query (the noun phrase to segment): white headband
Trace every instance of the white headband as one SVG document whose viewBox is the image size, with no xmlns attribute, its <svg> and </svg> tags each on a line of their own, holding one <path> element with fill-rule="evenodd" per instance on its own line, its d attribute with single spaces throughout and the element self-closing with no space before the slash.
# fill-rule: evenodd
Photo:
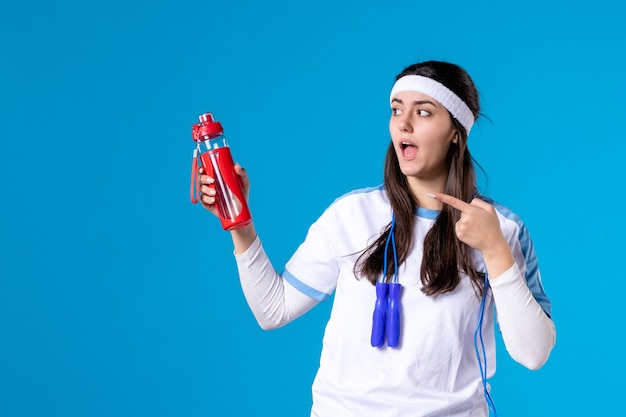
<svg viewBox="0 0 626 417">
<path fill-rule="evenodd" d="M 399 92 L 406 91 L 415 91 L 429 96 L 436 100 L 448 110 L 454 118 L 458 120 L 465 129 L 468 135 L 475 119 L 474 115 L 465 102 L 458 97 L 455 93 L 442 84 L 430 78 L 418 75 L 406 75 L 396 81 L 391 91 L 390 100 Z"/>
</svg>

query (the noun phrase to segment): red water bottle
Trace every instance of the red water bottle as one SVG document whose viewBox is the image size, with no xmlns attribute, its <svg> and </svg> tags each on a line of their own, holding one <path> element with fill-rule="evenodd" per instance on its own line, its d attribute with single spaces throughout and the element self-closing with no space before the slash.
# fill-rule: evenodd
<svg viewBox="0 0 626 417">
<path fill-rule="evenodd" d="M 213 113 L 206 113 L 199 116 L 199 123 L 192 126 L 192 138 L 197 143 L 193 154 L 190 197 L 193 203 L 197 203 L 199 191 L 198 172 L 199 166 L 203 167 L 205 173 L 215 179 L 214 185 L 216 192 L 216 206 L 222 226 L 225 230 L 237 229 L 251 223 L 251 216 L 239 178 L 235 172 L 233 159 L 221 123 L 213 120 Z"/>
</svg>

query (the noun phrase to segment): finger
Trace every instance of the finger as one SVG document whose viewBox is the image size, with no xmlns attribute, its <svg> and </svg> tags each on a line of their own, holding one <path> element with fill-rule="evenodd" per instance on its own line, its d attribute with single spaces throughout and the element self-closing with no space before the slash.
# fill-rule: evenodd
<svg viewBox="0 0 626 417">
<path fill-rule="evenodd" d="M 240 176 L 247 174 L 247 173 L 246 169 L 242 167 L 239 163 L 235 163 L 234 168 L 235 168 L 235 172 Z"/>
<path fill-rule="evenodd" d="M 249 177 L 247 172 L 245 168 L 243 168 L 239 163 L 235 163 L 235 171 L 237 175 L 238 175 L 245 192 L 247 194 L 250 183 Z"/>
<path fill-rule="evenodd" d="M 204 194 L 203 194 L 201 198 L 202 199 L 202 203 L 207 206 L 210 207 L 214 205 L 216 200 L 215 197 Z"/>
<path fill-rule="evenodd" d="M 429 193 L 428 196 L 432 198 L 436 199 L 457 209 L 461 211 L 466 211 L 472 207 L 467 203 L 455 197 L 446 194 L 440 193 Z"/>
<path fill-rule="evenodd" d="M 206 185 L 202 185 L 200 189 L 200 190 L 203 195 L 207 195 L 213 197 L 216 195 L 216 190 L 213 188 Z"/>
<path fill-rule="evenodd" d="M 471 202 L 470 205 L 478 207 L 484 210 L 490 210 L 492 206 L 492 205 L 478 198 L 474 198 Z"/>
<path fill-rule="evenodd" d="M 200 182 L 203 184 L 212 184 L 216 181 L 213 178 L 207 175 L 201 175 L 200 178 Z"/>
</svg>

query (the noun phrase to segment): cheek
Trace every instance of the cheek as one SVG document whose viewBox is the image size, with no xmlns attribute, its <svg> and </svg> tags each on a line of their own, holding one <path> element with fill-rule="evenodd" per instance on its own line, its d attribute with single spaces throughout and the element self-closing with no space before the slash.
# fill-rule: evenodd
<svg viewBox="0 0 626 417">
<path fill-rule="evenodd" d="M 432 149 L 443 149 L 447 150 L 452 142 L 452 135 L 449 130 L 444 130 L 433 127 L 432 128 L 424 129 L 420 134 L 422 138 L 422 145 Z"/>
<path fill-rule="evenodd" d="M 396 132 L 397 134 L 398 129 L 397 128 L 396 123 L 393 118 L 390 118 L 388 126 L 390 135 L 393 137 Z"/>
<path fill-rule="evenodd" d="M 430 140 L 427 142 L 423 143 L 422 149 L 425 155 L 434 163 L 438 163 L 446 159 L 449 150 L 452 143 L 445 138 L 439 138 L 436 140 Z"/>
</svg>

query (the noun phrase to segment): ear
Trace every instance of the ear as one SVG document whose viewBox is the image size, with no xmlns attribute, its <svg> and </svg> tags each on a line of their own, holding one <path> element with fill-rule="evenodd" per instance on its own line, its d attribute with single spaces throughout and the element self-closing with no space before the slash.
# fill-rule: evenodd
<svg viewBox="0 0 626 417">
<path fill-rule="evenodd" d="M 453 137 L 452 139 L 452 143 L 457 144 L 459 139 L 459 137 L 458 132 L 456 132 Z"/>
</svg>

